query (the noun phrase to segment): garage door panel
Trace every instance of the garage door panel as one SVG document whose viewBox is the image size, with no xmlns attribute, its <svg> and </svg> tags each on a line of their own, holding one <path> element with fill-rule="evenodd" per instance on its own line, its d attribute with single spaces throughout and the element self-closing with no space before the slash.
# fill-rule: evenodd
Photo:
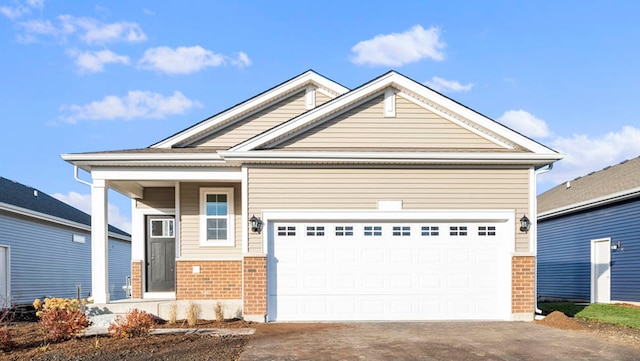
<svg viewBox="0 0 640 361">
<path fill-rule="evenodd" d="M 286 321 L 329 320 L 435 320 L 458 319 L 507 319 L 510 314 L 510 281 L 501 275 L 510 274 L 510 261 L 509 244 L 513 242 L 513 232 L 499 223 L 494 223 L 495 230 L 492 237 L 481 237 L 475 233 L 478 225 L 467 222 L 451 222 L 465 223 L 466 235 L 450 235 L 449 224 L 427 225 L 411 222 L 388 224 L 373 223 L 309 222 L 279 222 L 284 226 L 296 228 L 295 236 L 276 236 L 269 240 L 268 271 L 268 319 Z M 350 229 L 347 236 L 344 229 Z"/>
</svg>

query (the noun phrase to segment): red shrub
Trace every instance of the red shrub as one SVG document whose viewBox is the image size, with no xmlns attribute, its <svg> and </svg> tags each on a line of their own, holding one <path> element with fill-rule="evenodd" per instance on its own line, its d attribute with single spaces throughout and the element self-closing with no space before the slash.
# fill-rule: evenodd
<svg viewBox="0 0 640 361">
<path fill-rule="evenodd" d="M 62 309 L 50 308 L 52 309 L 44 309 L 41 311 L 39 324 L 45 336 L 45 339 L 49 341 L 56 342 L 66 340 L 76 336 L 83 330 L 91 324 L 83 312 L 79 311 L 66 310 Z"/>
<path fill-rule="evenodd" d="M 154 316 L 142 310 L 134 309 L 126 313 L 125 317 L 119 316 L 111 323 L 108 329 L 110 334 L 114 337 L 123 338 L 130 338 L 148 335 L 155 322 Z"/>
</svg>

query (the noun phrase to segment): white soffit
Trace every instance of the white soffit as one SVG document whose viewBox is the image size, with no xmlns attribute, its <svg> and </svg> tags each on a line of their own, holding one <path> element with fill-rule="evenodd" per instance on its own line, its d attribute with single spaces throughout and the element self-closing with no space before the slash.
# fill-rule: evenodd
<svg viewBox="0 0 640 361">
<path fill-rule="evenodd" d="M 349 89 L 312 71 L 308 71 L 253 98 L 212 117 L 183 131 L 150 146 L 152 148 L 170 148 L 186 141 L 191 141 L 191 138 L 196 137 L 235 117 L 240 116 L 247 112 L 255 111 L 255 109 L 262 109 L 280 100 L 281 97 L 297 89 L 304 90 L 305 85 L 312 84 L 317 85 L 320 89 L 324 88 L 330 90 L 322 93 L 332 97 L 346 93 Z"/>
</svg>

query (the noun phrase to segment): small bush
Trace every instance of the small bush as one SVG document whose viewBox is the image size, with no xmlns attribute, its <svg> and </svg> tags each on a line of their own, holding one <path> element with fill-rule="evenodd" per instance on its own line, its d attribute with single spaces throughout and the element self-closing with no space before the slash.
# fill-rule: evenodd
<svg viewBox="0 0 640 361">
<path fill-rule="evenodd" d="M 193 303 L 190 303 L 187 312 L 187 324 L 192 327 L 196 325 L 198 321 L 200 313 L 200 309 L 198 305 Z"/>
<path fill-rule="evenodd" d="M 10 330 L 7 326 L 3 326 L 5 327 L 0 328 L 0 349 L 3 351 L 8 351 L 12 350 L 15 345 Z"/>
<path fill-rule="evenodd" d="M 148 335 L 155 322 L 154 317 L 148 313 L 137 309 L 126 312 L 128 313 L 123 317 L 118 315 L 116 318 L 109 326 L 108 331 L 113 337 L 122 338 L 130 338 Z"/>
<path fill-rule="evenodd" d="M 90 322 L 82 310 L 83 306 L 86 304 L 86 300 L 54 298 L 46 298 L 43 304 L 40 300 L 35 300 L 33 304 L 37 311 L 36 314 L 40 319 L 39 324 L 46 341 L 56 342 L 70 339 L 77 336 L 86 328 L 90 325 Z"/>
<path fill-rule="evenodd" d="M 0 350 L 5 351 L 10 351 L 15 345 L 8 325 L 12 319 L 11 314 L 11 308 L 5 308 L 0 310 Z"/>
<path fill-rule="evenodd" d="M 176 324 L 178 316 L 177 305 L 176 303 L 171 303 L 169 310 L 169 314 L 168 323 L 171 324 Z"/>
</svg>

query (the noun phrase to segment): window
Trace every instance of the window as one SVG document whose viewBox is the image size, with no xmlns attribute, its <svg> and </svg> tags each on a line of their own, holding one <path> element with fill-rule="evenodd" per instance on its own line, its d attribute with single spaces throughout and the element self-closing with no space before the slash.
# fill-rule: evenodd
<svg viewBox="0 0 640 361">
<path fill-rule="evenodd" d="M 450 236 L 467 236 L 467 226 L 450 226 Z"/>
<path fill-rule="evenodd" d="M 200 224 L 200 244 L 206 246 L 234 246 L 235 242 L 234 235 L 234 212 L 233 208 L 234 196 L 233 188 L 201 188 L 200 193 L 200 215 L 201 219 Z"/>
<path fill-rule="evenodd" d="M 307 226 L 306 229 L 306 235 L 309 236 L 324 236 L 325 234 L 324 229 L 326 228 L 323 226 Z"/>
<path fill-rule="evenodd" d="M 381 226 L 365 226 L 364 229 L 364 236 L 380 236 L 382 235 Z"/>
<path fill-rule="evenodd" d="M 151 237 L 158 238 L 174 238 L 174 219 L 150 219 L 151 227 Z"/>
<path fill-rule="evenodd" d="M 393 226 L 393 236 L 410 236 L 410 226 Z"/>
<path fill-rule="evenodd" d="M 353 236 L 353 226 L 336 226 L 335 229 L 335 235 L 338 236 Z"/>
<path fill-rule="evenodd" d="M 494 226 L 479 226 L 478 229 L 478 235 L 481 236 L 495 236 L 496 234 L 496 227 Z"/>
<path fill-rule="evenodd" d="M 439 236 L 439 226 L 422 226 L 421 229 L 421 235 L 424 236 Z"/>
<path fill-rule="evenodd" d="M 296 234 L 296 227 L 294 226 L 278 226 L 277 229 L 277 235 L 280 236 L 295 236 Z"/>
</svg>

